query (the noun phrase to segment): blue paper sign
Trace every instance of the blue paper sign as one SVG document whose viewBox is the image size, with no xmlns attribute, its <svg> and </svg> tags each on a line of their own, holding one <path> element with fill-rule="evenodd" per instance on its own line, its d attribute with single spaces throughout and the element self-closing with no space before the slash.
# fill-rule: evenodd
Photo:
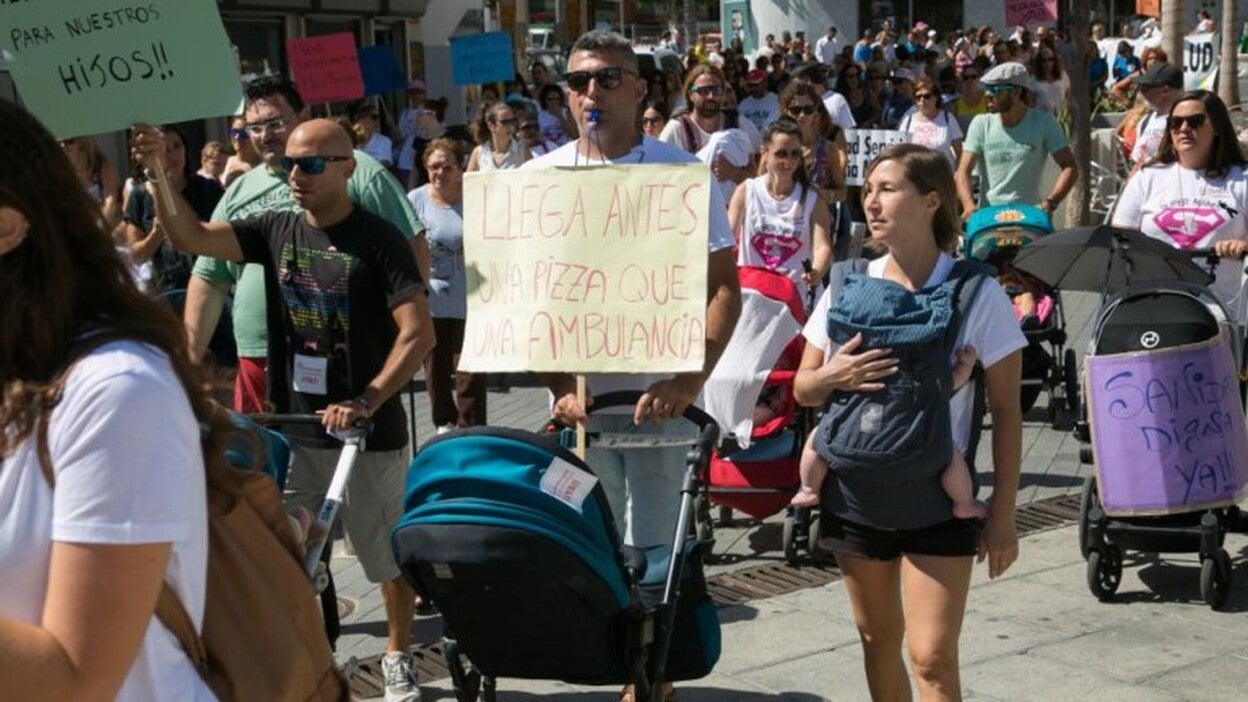
<svg viewBox="0 0 1248 702">
<path fill-rule="evenodd" d="M 450 42 L 454 81 L 456 85 L 468 85 L 513 80 L 516 74 L 510 34 L 502 31 L 451 37 Z"/>
<path fill-rule="evenodd" d="M 384 45 L 361 48 L 358 52 L 358 57 L 364 85 L 365 97 L 392 91 L 404 89 L 406 82 L 392 48 Z"/>
</svg>

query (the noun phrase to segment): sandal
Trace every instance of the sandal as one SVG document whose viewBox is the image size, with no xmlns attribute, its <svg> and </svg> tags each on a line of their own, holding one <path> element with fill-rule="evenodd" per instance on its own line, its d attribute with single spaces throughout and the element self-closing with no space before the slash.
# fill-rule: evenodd
<svg viewBox="0 0 1248 702">
<path fill-rule="evenodd" d="M 662 702 L 676 702 L 676 697 L 675 690 L 672 683 L 664 682 L 660 687 Z M 634 687 L 632 684 L 625 686 L 624 690 L 620 693 L 619 702 L 635 702 Z"/>
</svg>

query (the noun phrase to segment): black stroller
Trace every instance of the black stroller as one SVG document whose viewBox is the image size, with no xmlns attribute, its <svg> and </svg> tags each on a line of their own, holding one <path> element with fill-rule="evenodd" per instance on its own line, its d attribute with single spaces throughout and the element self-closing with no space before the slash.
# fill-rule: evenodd
<svg viewBox="0 0 1248 702">
<path fill-rule="evenodd" d="M 679 515 L 671 545 L 642 550 L 622 547 L 606 497 L 589 466 L 549 437 L 516 430 L 486 427 L 454 431 L 427 442 L 410 467 L 404 515 L 391 536 L 395 557 L 407 581 L 441 611 L 447 628 L 445 651 L 458 701 L 494 700 L 496 677 L 560 680 L 591 685 L 634 684 L 636 700 L 658 700 L 661 682 L 705 677 L 719 658 L 720 626 L 701 569 L 706 545 L 692 538 L 693 500 L 700 490 L 698 482 L 719 436 L 715 421 L 692 407 L 684 416 L 702 430 L 688 457 Z M 609 393 L 595 398 L 594 409 L 635 404 L 641 393 Z"/>
<path fill-rule="evenodd" d="M 1222 607 L 1230 590 L 1232 566 L 1223 542 L 1227 531 L 1243 527 L 1236 503 L 1248 493 L 1248 431 L 1245 430 L 1241 376 L 1244 366 L 1242 335 L 1220 300 L 1205 286 L 1212 277 L 1192 262 L 1193 257 L 1207 259 L 1212 267 L 1217 261 L 1208 251 L 1183 252 L 1141 234 L 1105 226 L 1053 235 L 1070 239 L 1064 286 L 1104 291 L 1082 371 L 1085 389 L 1080 421 L 1075 432 L 1084 444 L 1079 459 L 1084 463 L 1094 463 L 1096 475 L 1086 478 L 1081 495 L 1078 541 L 1087 561 L 1087 586 L 1103 602 L 1114 597 L 1122 578 L 1124 549 L 1152 553 L 1199 553 L 1201 598 L 1214 609 Z M 1058 267 L 1046 264 L 1044 255 L 1019 257 L 1018 266 L 1052 277 Z M 1096 278 L 1071 286 L 1071 279 L 1099 269 L 1103 287 L 1095 287 Z M 1049 253 L 1052 264 L 1062 252 L 1055 246 Z M 1083 262 L 1074 247 L 1084 246 Z"/>
</svg>

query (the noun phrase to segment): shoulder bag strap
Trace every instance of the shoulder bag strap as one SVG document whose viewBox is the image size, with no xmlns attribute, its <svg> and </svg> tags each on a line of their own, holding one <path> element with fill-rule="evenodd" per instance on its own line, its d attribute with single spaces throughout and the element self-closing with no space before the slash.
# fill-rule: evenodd
<svg viewBox="0 0 1248 702">
<path fill-rule="evenodd" d="M 687 114 L 681 116 L 680 120 L 686 136 L 686 150 L 691 154 L 696 154 L 699 149 L 698 139 L 691 119 Z"/>
<path fill-rule="evenodd" d="M 163 582 L 156 605 L 155 614 L 158 620 L 173 634 L 192 662 L 196 669 L 202 673 L 207 666 L 207 653 L 201 637 L 196 633 L 191 619 L 180 599 L 167 582 Z"/>
</svg>

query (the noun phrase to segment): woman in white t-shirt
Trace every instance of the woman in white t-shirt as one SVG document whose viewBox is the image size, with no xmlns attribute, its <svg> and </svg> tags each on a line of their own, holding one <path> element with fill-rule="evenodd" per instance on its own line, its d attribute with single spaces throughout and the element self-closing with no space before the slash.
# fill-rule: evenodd
<svg viewBox="0 0 1248 702">
<path fill-rule="evenodd" d="M 1053 44 L 1047 42 L 1041 43 L 1034 57 L 1028 64 L 1035 83 L 1035 108 L 1056 116 L 1068 110 L 1071 100 L 1070 81 Z"/>
<path fill-rule="evenodd" d="M 1192 91 L 1181 96 L 1171 107 L 1167 129 L 1156 156 L 1130 178 L 1117 201 L 1111 222 L 1116 226 L 1139 230 L 1149 236 L 1186 250 L 1211 247 L 1222 258 L 1212 288 L 1238 318 L 1242 320 L 1239 297 L 1243 264 L 1239 261 L 1248 251 L 1248 179 L 1245 175 L 1245 158 L 1235 137 L 1235 132 L 1225 105 L 1218 96 L 1207 91 Z"/>
<path fill-rule="evenodd" d="M 729 223 L 737 241 L 738 265 L 763 267 L 784 274 L 800 286 L 816 286 L 831 265 L 832 253 L 828 206 L 817 188 L 811 186 L 804 159 L 800 127 L 790 118 L 781 118 L 767 127 L 763 139 L 762 175 L 743 181 L 734 192 L 728 208 Z"/>
<path fill-rule="evenodd" d="M 1018 399 L 1021 380 L 1021 349 L 1026 345 L 1008 297 L 994 279 L 985 279 L 959 329 L 954 349 L 974 348 L 983 366 L 985 389 L 992 417 L 993 488 L 988 515 L 980 527 L 978 521 L 951 519 L 918 529 L 884 530 L 851 521 L 837 512 L 836 500 L 823 502 L 821 547 L 832 549 L 843 572 L 863 645 L 865 669 L 873 699 L 909 699 L 910 685 L 902 655 L 903 637 L 915 675 L 914 683 L 923 699 L 943 699 L 960 687 L 957 649 L 975 555 L 989 560 L 989 578 L 999 577 L 1019 556 L 1014 521 L 1021 455 L 1021 412 Z M 873 246 L 887 253 L 870 264 L 866 272 L 912 291 L 944 283 L 953 268 L 952 252 L 960 234 L 953 174 L 944 156 L 919 145 L 901 144 L 886 148 L 867 170 L 863 201 Z M 808 341 L 794 387 L 799 404 L 819 407 L 836 392 L 874 392 L 884 388 L 897 363 L 887 349 L 861 349 L 861 334 L 833 351 L 828 336 L 828 311 L 833 303 L 825 292 L 803 332 Z M 971 433 L 973 391 L 962 391 L 951 398 L 951 423 L 956 447 L 964 452 Z M 858 499 L 830 475 L 823 491 L 841 490 L 843 505 Z M 873 511 L 868 501 L 856 503 L 865 512 Z M 896 509 L 906 505 L 877 505 L 876 509 Z"/>
<path fill-rule="evenodd" d="M 21 107 L 0 100 L 0 284 L 0 367 L 5 368 L 0 400 L 0 666 L 4 698 L 27 700 L 113 699 L 131 702 L 215 699 L 174 636 L 153 617 L 162 582 L 172 587 L 198 631 L 202 623 L 206 589 L 208 529 L 203 445 L 220 446 L 225 428 L 206 391 L 207 383 L 189 357 L 180 322 L 163 303 L 147 298 L 135 288 L 99 221 L 98 209 L 76 186 L 75 172 L 51 135 Z M 225 460 L 218 450 L 208 460 Z M 75 364 L 75 346 L 84 352 Z"/>
<path fill-rule="evenodd" d="M 911 142 L 931 148 L 945 155 L 952 168 L 961 156 L 963 133 L 957 119 L 948 111 L 941 107 L 939 88 L 932 79 L 925 77 L 915 83 L 914 94 L 915 106 L 905 113 L 899 123 L 898 130 L 909 133 Z"/>
</svg>

